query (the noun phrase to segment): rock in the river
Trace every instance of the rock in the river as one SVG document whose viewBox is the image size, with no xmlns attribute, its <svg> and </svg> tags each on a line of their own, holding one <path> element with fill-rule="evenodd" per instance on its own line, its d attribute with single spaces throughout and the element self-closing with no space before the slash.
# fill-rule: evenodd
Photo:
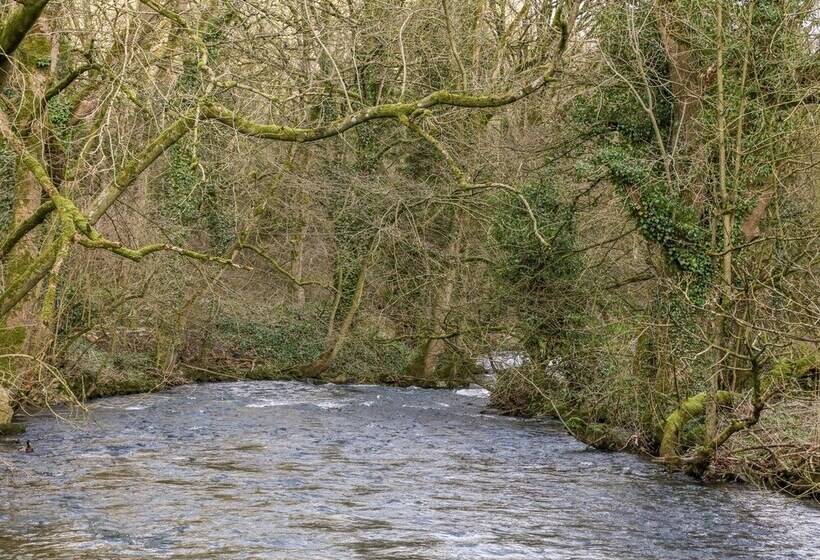
<svg viewBox="0 0 820 560">
<path fill-rule="evenodd" d="M 0 386 L 0 424 L 6 424 L 10 423 L 13 415 L 13 410 L 11 404 L 11 399 L 9 394 L 7 390 Z"/>
</svg>

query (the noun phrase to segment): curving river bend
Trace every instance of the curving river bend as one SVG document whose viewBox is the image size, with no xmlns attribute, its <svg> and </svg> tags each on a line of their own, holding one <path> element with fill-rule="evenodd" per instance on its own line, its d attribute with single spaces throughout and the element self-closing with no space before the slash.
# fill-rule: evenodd
<svg viewBox="0 0 820 560">
<path fill-rule="evenodd" d="M 0 558 L 15 560 L 114 560 L 130 558 L 211 559 L 533 559 L 710 558 L 721 559 L 820 558 L 820 509 L 771 493 L 733 485 L 705 486 L 628 454 L 594 452 L 565 434 L 554 422 L 506 418 L 483 413 L 487 401 L 476 391 L 441 391 L 360 386 L 309 385 L 292 382 L 242 382 L 181 387 L 164 393 L 112 398 L 92 402 L 89 415 L 66 423 L 46 414 L 28 419 L 28 435 L 36 450 L 32 455 L 12 451 L 11 443 L 0 443 L 0 477 Z"/>
</svg>

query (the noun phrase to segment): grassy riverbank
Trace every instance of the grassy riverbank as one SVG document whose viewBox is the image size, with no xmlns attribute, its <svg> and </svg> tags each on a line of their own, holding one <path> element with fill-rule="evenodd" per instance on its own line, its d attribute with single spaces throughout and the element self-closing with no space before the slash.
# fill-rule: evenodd
<svg viewBox="0 0 820 560">
<path fill-rule="evenodd" d="M 805 376 L 785 381 L 777 396 L 768 402 L 758 422 L 751 428 L 737 433 L 716 451 L 714 459 L 706 469 L 698 470 L 680 462 L 664 460 L 662 448 L 665 431 L 679 405 L 672 401 L 661 401 L 649 382 L 622 377 L 619 384 L 610 382 L 605 393 L 600 384 L 578 385 L 562 374 L 545 374 L 533 367 L 501 372 L 492 399 L 493 405 L 508 414 L 527 416 L 551 416 L 559 419 L 574 437 L 598 449 L 635 452 L 707 480 L 739 481 L 782 492 L 796 497 L 820 500 L 820 419 L 813 397 L 818 387 L 818 364 L 813 364 Z M 679 427 L 675 448 L 684 457 L 697 451 L 704 434 L 703 416 L 685 416 Z M 719 428 L 724 429 L 732 420 L 723 417 Z M 751 410 L 751 404 L 740 402 L 739 406 Z M 740 401 L 744 398 L 739 394 L 734 400 Z"/>
<path fill-rule="evenodd" d="M 403 342 L 389 339 L 389 334 L 367 325 L 354 330 L 329 368 L 317 374 L 307 374 L 305 366 L 321 355 L 326 327 L 321 315 L 309 313 L 278 316 L 276 321 L 246 321 L 228 318 L 217 322 L 208 330 L 193 330 L 177 343 L 172 368 L 162 368 L 162 358 L 168 354 L 167 349 L 157 349 L 164 342 L 141 328 L 122 332 L 115 337 L 88 337 L 76 342 L 61 369 L 62 379 L 47 399 L 83 401 L 102 397 L 156 391 L 183 384 L 247 379 L 260 380 L 290 379 L 337 383 L 367 383 L 400 386 L 416 386 L 438 388 L 467 386 L 477 371 L 469 364 L 447 370 L 446 374 L 432 379 L 412 375 L 413 347 Z"/>
<path fill-rule="evenodd" d="M 228 316 L 189 328 L 172 342 L 141 325 L 119 330 L 91 331 L 75 339 L 60 367 L 60 378 L 42 395 L 41 403 L 71 402 L 80 403 L 96 398 L 157 391 L 184 384 L 244 380 L 300 380 L 324 383 L 358 383 L 439 388 L 466 386 L 475 379 L 476 369 L 467 359 L 458 367 L 449 367 L 434 378 L 413 377 L 414 345 L 397 338 L 391 325 L 369 318 L 353 329 L 330 367 L 315 375 L 307 375 L 303 366 L 317 359 L 326 343 L 327 321 L 319 309 L 309 307 L 303 311 L 246 317 Z M 666 421 L 682 402 L 673 393 L 658 391 L 654 378 L 635 374 L 623 358 L 618 367 L 573 369 L 559 362 L 549 367 L 528 365 L 500 372 L 491 403 L 504 413 L 522 416 L 552 416 L 561 419 L 570 435 L 600 449 L 633 452 L 659 459 Z M 820 496 L 820 451 L 816 442 L 820 426 L 805 419 L 817 417 L 813 395 L 817 388 L 817 364 L 806 360 L 803 377 L 782 380 L 776 397 L 769 402 L 758 424 L 723 445 L 707 469 L 692 473 L 708 480 L 732 480 L 745 481 L 800 497 Z M 704 419 L 692 417 L 681 423 L 675 435 L 675 448 L 684 456 L 704 439 Z M 681 384 L 678 388 L 683 394 L 696 395 L 704 387 Z M 741 396 L 735 405 L 748 410 Z M 161 366 L 173 354 L 172 367 Z"/>
<path fill-rule="evenodd" d="M 296 380 L 345 384 L 354 383 L 441 388 L 465 386 L 473 381 L 476 370 L 465 366 L 461 377 L 435 381 L 413 378 L 404 373 L 413 355 L 407 347 L 396 344 L 375 351 L 360 332 L 337 365 L 315 378 L 304 377 L 292 366 L 307 358 L 318 342 L 304 337 L 304 329 L 255 325 L 234 325 L 215 334 L 207 351 L 196 357 L 187 353 L 171 372 L 157 367 L 155 356 L 132 341 L 131 345 L 116 352 L 98 343 L 85 343 L 78 348 L 73 365 L 65 370 L 64 381 L 70 392 L 64 392 L 58 400 L 82 402 L 97 398 L 158 391 L 185 384 L 245 380 Z M 618 387 L 609 387 L 612 398 L 630 399 L 628 408 L 600 398 L 599 392 L 569 382 L 565 374 L 556 370 L 547 375 L 531 365 L 501 371 L 492 394 L 491 405 L 506 414 L 531 417 L 546 416 L 558 418 L 573 437 L 602 450 L 632 452 L 659 459 L 664 426 L 657 422 L 659 408 L 666 417 L 675 409 L 675 402 L 660 403 L 648 386 L 624 380 Z M 812 388 L 804 382 L 785 387 L 780 397 L 771 403 L 757 426 L 735 437 L 721 449 L 706 471 L 691 473 L 708 480 L 743 481 L 803 498 L 820 499 L 820 451 L 816 444 L 816 425 L 803 421 L 816 413 L 805 393 Z M 683 450 L 696 446 L 703 436 L 703 421 L 693 418 L 681 427 L 678 446 Z"/>
</svg>

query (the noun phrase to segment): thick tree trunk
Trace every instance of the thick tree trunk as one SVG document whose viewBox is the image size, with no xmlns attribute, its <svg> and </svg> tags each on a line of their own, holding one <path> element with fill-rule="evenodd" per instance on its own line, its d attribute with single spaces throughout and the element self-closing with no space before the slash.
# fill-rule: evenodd
<svg viewBox="0 0 820 560">
<path fill-rule="evenodd" d="M 708 392 L 703 392 L 689 398 L 681 403 L 678 408 L 667 417 L 663 430 L 662 440 L 660 446 L 660 457 L 669 462 L 673 462 L 678 458 L 677 449 L 680 433 L 684 427 L 689 421 L 704 415 L 707 410 L 707 404 L 721 405 L 729 405 L 732 401 L 732 394 L 725 391 L 718 391 L 712 400 Z"/>
<path fill-rule="evenodd" d="M 24 40 L 21 36 L 13 46 L 21 57 L 20 63 L 24 68 L 21 78 L 24 85 L 22 110 L 18 114 L 18 127 L 26 133 L 26 146 L 32 153 L 39 154 L 43 148 L 40 139 L 49 134 L 41 122 L 43 115 L 39 114 L 37 105 L 45 92 L 48 77 L 48 68 L 40 68 L 33 61 L 40 51 L 51 53 L 51 43 L 43 36 L 32 36 Z M 0 354 L 29 355 L 39 359 L 46 352 L 43 346 L 48 340 L 38 310 L 36 292 L 32 290 L 0 320 Z M 15 170 L 15 185 L 11 230 L 19 226 L 35 214 L 42 201 L 42 187 L 25 166 L 18 160 Z M 3 285 L 6 289 L 21 280 L 35 263 L 39 250 L 35 237 L 29 234 L 18 241 L 5 257 L 3 264 Z M 12 395 L 27 383 L 28 372 L 37 366 L 37 362 L 28 358 L 17 357 L 0 359 L 0 387 L 4 386 L 10 389 Z M 24 19 L 30 27 L 34 25 L 45 2 L 33 3 L 29 14 L 34 20 Z M 9 38 L 4 36 L 0 42 L 5 42 Z M 13 18 L 9 18 L 8 26 Z"/>
</svg>

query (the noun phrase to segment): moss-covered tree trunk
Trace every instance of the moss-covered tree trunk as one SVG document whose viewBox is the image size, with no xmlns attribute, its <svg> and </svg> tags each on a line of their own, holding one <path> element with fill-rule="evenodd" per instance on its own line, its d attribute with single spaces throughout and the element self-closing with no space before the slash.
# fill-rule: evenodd
<svg viewBox="0 0 820 560">
<path fill-rule="evenodd" d="M 704 416 L 708 406 L 729 405 L 732 401 L 732 394 L 725 391 L 718 391 L 714 398 L 714 403 L 710 403 L 711 396 L 708 391 L 700 393 L 683 401 L 667 418 L 664 425 L 660 447 L 660 456 L 668 462 L 675 462 L 678 458 L 677 451 L 680 433 L 689 421 Z"/>
<path fill-rule="evenodd" d="M 15 115 L 7 115 L 7 120 L 15 123 L 28 149 L 35 154 L 42 154 L 45 149 L 42 139 L 47 137 L 48 133 L 44 120 L 48 117 L 39 105 L 44 96 L 52 64 L 45 64 L 51 54 L 51 44 L 35 23 L 40 14 L 39 10 L 28 15 L 35 19 L 23 21 L 35 27 L 34 31 L 15 45 L 15 63 L 20 66 L 19 79 L 22 86 L 20 107 Z M 37 360 L 43 357 L 49 337 L 45 333 L 38 306 L 38 294 L 32 290 L 0 320 L 0 355 L 15 355 L 0 360 L 0 386 L 8 389 L 6 394 L 14 398 L 14 393 L 29 385 L 28 378 L 37 366 Z M 14 190 L 9 231 L 14 230 L 36 213 L 42 202 L 42 187 L 26 167 L 19 160 L 12 171 Z M 26 276 L 35 262 L 39 250 L 37 237 L 29 234 L 18 241 L 3 259 L 3 287 L 13 286 Z M 7 72 L 12 72 L 9 60 L 3 56 L 4 78 Z M 40 242 L 47 243 L 50 239 L 50 231 Z"/>
</svg>

